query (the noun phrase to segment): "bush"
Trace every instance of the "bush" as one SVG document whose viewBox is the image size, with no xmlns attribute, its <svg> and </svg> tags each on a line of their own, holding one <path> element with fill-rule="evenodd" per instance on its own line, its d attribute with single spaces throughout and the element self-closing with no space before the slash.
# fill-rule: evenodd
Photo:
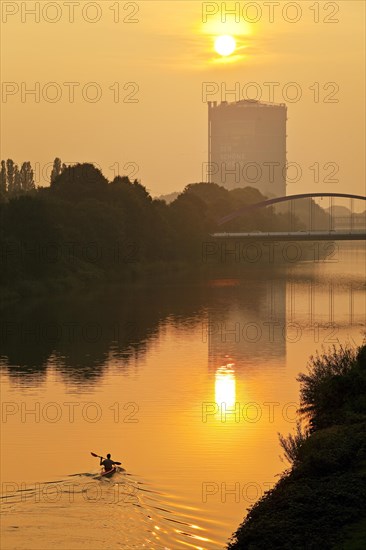
<svg viewBox="0 0 366 550">
<path fill-rule="evenodd" d="M 362 367 L 366 346 L 356 349 L 342 346 L 338 349 L 334 348 L 329 353 L 310 357 L 308 368 L 308 374 L 301 373 L 297 380 L 301 383 L 300 396 L 300 407 L 299 411 L 309 422 L 311 432 L 334 424 L 340 424 L 344 422 L 347 416 L 355 410 L 355 403 L 359 404 L 357 412 L 362 413 L 366 411 L 363 406 L 366 384 L 366 370 Z"/>
<path fill-rule="evenodd" d="M 278 433 L 281 446 L 284 451 L 285 457 L 289 463 L 294 465 L 298 463 L 301 457 L 301 450 L 305 441 L 306 441 L 309 436 L 309 430 L 306 428 L 303 429 L 301 423 L 297 422 L 295 435 L 290 434 L 286 437 Z"/>
<path fill-rule="evenodd" d="M 328 354 L 310 358 L 309 373 L 300 375 L 301 389 L 301 412 L 310 422 L 309 429 L 302 429 L 301 424 L 297 423 L 296 432 L 286 437 L 280 435 L 280 442 L 288 461 L 292 464 L 292 468 L 284 472 L 279 482 L 250 508 L 247 516 L 226 547 L 231 550 L 262 550 L 266 548 L 282 550 L 315 550 L 319 548 L 364 548 L 358 544 L 364 539 L 366 521 L 365 517 L 366 503 L 366 365 L 366 345 L 354 350 L 347 348 L 334 349 Z"/>
</svg>

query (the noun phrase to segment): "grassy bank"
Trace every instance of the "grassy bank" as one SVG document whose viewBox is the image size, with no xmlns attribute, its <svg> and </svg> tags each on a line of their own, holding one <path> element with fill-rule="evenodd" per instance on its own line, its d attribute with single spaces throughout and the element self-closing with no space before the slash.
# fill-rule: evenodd
<svg viewBox="0 0 366 550">
<path fill-rule="evenodd" d="M 229 550 L 314 549 L 322 548 L 356 550 L 365 548 L 366 534 L 366 345 L 354 350 L 348 348 L 334 349 L 326 355 L 311 357 L 308 373 L 300 375 L 301 391 L 301 401 L 300 414 L 308 424 L 306 430 L 298 425 L 297 434 L 280 438 L 285 455 L 292 464 L 272 490 L 267 492 L 250 510 L 246 518 L 233 536 L 228 546 Z"/>
</svg>

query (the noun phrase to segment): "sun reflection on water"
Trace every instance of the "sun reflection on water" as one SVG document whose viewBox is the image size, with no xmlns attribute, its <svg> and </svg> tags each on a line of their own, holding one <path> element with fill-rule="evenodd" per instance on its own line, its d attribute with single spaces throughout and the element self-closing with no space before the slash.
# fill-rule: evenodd
<svg viewBox="0 0 366 550">
<path fill-rule="evenodd" d="M 234 367 L 234 363 L 229 363 L 225 365 L 218 368 L 215 375 L 215 401 L 219 406 L 224 403 L 226 408 L 233 407 L 236 401 L 236 383 Z"/>
</svg>

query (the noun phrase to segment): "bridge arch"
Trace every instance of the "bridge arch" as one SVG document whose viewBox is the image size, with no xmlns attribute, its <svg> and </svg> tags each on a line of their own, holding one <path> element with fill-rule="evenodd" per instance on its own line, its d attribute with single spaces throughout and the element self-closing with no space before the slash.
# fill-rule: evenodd
<svg viewBox="0 0 366 550">
<path fill-rule="evenodd" d="M 328 193 L 325 192 L 321 193 L 305 193 L 273 198 L 246 206 L 227 215 L 223 217 L 218 220 L 218 225 L 222 225 L 229 221 L 238 217 L 247 212 L 272 205 L 278 203 L 285 202 L 293 200 L 297 200 L 305 198 L 326 197 L 337 197 L 354 199 L 366 201 L 366 196 L 352 194 L 340 193 Z"/>
</svg>

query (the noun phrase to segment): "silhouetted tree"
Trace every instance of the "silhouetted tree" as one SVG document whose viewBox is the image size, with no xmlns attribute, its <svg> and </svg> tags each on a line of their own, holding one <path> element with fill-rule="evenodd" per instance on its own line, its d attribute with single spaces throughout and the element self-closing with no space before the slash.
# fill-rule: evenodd
<svg viewBox="0 0 366 550">
<path fill-rule="evenodd" d="M 14 173 L 13 184 L 11 194 L 13 196 L 17 196 L 20 194 L 21 190 L 21 176 L 19 170 L 18 165 L 14 165 Z"/>
<path fill-rule="evenodd" d="M 15 168 L 14 163 L 12 159 L 8 159 L 6 162 L 7 178 L 7 184 L 8 194 L 12 194 L 14 190 L 14 176 Z"/>
<path fill-rule="evenodd" d="M 63 170 L 62 171 L 63 166 L 66 168 L 66 165 L 63 165 L 62 166 L 61 159 L 57 157 L 56 157 L 53 164 L 53 168 L 51 174 L 51 184 L 53 184 L 56 178 L 61 174 Z"/>
<path fill-rule="evenodd" d="M 29 192 L 35 189 L 34 175 L 32 167 L 30 162 L 23 162 L 20 172 L 20 180 L 21 190 L 25 192 Z"/>
<path fill-rule="evenodd" d="M 50 214 L 48 204 L 39 198 L 31 195 L 23 195 L 13 198 L 3 206 L 4 210 L 0 220 L 0 235 L 5 233 L 5 237 L 11 245 L 12 254 L 6 258 L 9 260 L 7 267 L 9 276 L 13 279 L 19 279 L 28 280 L 44 278 L 57 271 L 57 256 L 55 261 L 53 260 L 54 246 L 59 241 L 58 231 Z"/>
<path fill-rule="evenodd" d="M 84 163 L 66 167 L 64 171 L 59 174 L 51 184 L 51 191 L 68 200 L 81 200 L 87 198 L 103 198 L 108 186 L 108 181 L 103 175 L 100 170 L 90 163 Z"/>
<path fill-rule="evenodd" d="M 0 178 L 0 196 L 4 198 L 6 194 L 7 190 L 7 181 L 6 164 L 4 160 L 1 161 Z"/>
<path fill-rule="evenodd" d="M 230 194 L 228 190 L 214 183 L 199 182 L 201 183 L 190 184 L 186 186 L 181 196 L 192 196 L 200 198 L 206 206 L 209 217 L 214 221 L 228 213 L 234 208 L 230 198 Z M 180 200 L 178 196 L 176 200 Z"/>
</svg>

